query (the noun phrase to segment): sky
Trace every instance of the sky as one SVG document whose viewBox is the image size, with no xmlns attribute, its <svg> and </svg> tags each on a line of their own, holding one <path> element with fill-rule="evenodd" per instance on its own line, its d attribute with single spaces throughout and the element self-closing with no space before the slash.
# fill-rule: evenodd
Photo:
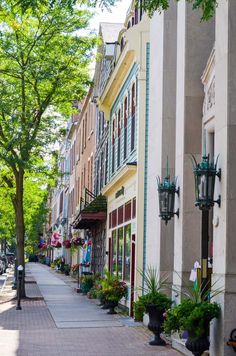
<svg viewBox="0 0 236 356">
<path fill-rule="evenodd" d="M 95 10 L 96 12 L 94 16 L 91 20 L 90 23 L 90 30 L 92 30 L 96 32 L 94 33 L 98 33 L 99 27 L 99 23 L 102 22 L 122 23 L 125 21 L 126 13 L 130 5 L 132 0 L 117 0 L 117 4 L 115 6 L 111 7 L 111 12 L 104 10 L 99 9 L 99 8 Z M 90 74 L 91 78 L 93 77 L 95 68 L 95 58 L 94 56 L 94 61 L 92 61 L 90 68 Z"/>
<path fill-rule="evenodd" d="M 91 28 L 96 30 L 97 33 L 98 31 L 100 21 L 101 22 L 106 22 L 123 23 L 125 19 L 126 13 L 131 3 L 131 0 L 121 0 L 119 1 L 117 0 L 117 4 L 111 8 L 111 12 L 106 11 L 102 11 L 99 9 L 96 10 L 96 14 L 95 15 L 91 21 Z"/>
</svg>

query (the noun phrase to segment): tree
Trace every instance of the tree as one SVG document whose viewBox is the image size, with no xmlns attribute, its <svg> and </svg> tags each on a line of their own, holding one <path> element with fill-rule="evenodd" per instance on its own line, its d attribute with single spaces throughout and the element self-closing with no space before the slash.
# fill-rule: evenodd
<svg viewBox="0 0 236 356">
<path fill-rule="evenodd" d="M 59 121 L 63 118 L 54 113 L 59 112 L 70 115 L 73 100 L 81 100 L 90 82 L 88 72 L 88 67 L 92 53 L 92 49 L 95 43 L 95 38 L 80 35 L 81 30 L 86 29 L 91 15 L 89 11 L 78 8 L 70 8 L 62 5 L 63 1 L 54 1 L 52 6 L 51 2 L 37 2 L 37 6 L 33 10 L 30 6 L 23 11 L 21 3 L 13 0 L 1 1 L 0 14 L 1 23 L 0 32 L 0 158 L 9 171 L 3 178 L 12 192 L 11 199 L 14 208 L 17 242 L 17 251 L 18 263 L 24 265 L 25 226 L 23 201 L 24 197 L 24 182 L 25 172 L 32 172 L 37 166 L 37 159 L 45 154 L 45 149 L 51 142 Z M 23 284 L 22 294 L 24 297 L 25 293 Z"/>
<path fill-rule="evenodd" d="M 187 0 L 188 2 L 192 4 L 193 9 L 200 9 L 202 12 L 202 20 L 208 20 L 214 15 L 216 6 L 217 6 L 217 0 Z M 145 12 L 146 11 L 150 17 L 152 17 L 155 11 L 161 11 L 166 10 L 169 8 L 170 0 L 143 0 L 142 2 L 142 6 Z M 137 0 L 137 4 L 138 3 L 140 2 Z"/>
</svg>

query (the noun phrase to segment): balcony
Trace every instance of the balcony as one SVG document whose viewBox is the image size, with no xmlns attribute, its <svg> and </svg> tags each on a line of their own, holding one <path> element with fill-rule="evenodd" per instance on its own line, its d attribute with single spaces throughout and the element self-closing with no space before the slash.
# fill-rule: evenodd
<svg viewBox="0 0 236 356">
<path fill-rule="evenodd" d="M 95 195 L 86 188 L 85 187 L 84 196 L 80 201 L 80 210 L 73 223 L 73 227 L 76 229 L 88 229 L 93 227 L 97 224 L 106 220 L 107 214 L 107 203 L 106 198 L 102 195 L 95 196 Z"/>
</svg>

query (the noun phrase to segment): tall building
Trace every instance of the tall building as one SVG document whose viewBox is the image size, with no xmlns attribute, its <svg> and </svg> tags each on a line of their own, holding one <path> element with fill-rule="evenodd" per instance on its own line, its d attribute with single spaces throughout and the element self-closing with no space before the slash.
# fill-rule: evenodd
<svg viewBox="0 0 236 356">
<path fill-rule="evenodd" d="M 234 16 L 236 12 L 236 3 L 232 0 L 218 2 L 215 19 L 201 23 L 201 14 L 192 8 L 187 1 L 172 2 L 169 10 L 160 14 L 156 12 L 150 22 L 150 59 L 149 108 L 146 163 L 147 189 L 145 193 L 145 232 L 144 238 L 145 268 L 149 265 L 156 266 L 161 275 L 168 273 L 170 285 L 183 287 L 183 278 L 188 281 L 192 267 L 197 260 L 201 266 L 201 275 L 204 280 L 217 281 L 217 286 L 225 290 L 214 299 L 221 304 L 221 318 L 213 321 L 210 334 L 210 354 L 215 356 L 234 355 L 233 350 L 226 344 L 231 332 L 235 327 L 236 292 L 235 287 L 235 279 L 236 267 L 234 255 L 235 207 L 235 162 L 233 157 L 236 139 L 235 124 L 235 89 L 234 78 L 236 74 L 234 66 L 235 46 L 233 45 L 235 36 Z M 206 182 L 201 181 L 201 186 L 195 185 L 191 155 L 194 155 L 197 162 L 201 161 L 203 156 L 209 155 L 210 160 L 216 162 L 218 156 L 217 171 L 221 168 L 221 179 L 215 178 L 214 206 L 208 211 L 200 211 L 196 204 L 195 192 L 206 186 Z M 163 180 L 166 176 L 167 156 L 171 178 L 176 177 L 180 195 L 176 197 L 174 213 L 178 210 L 179 214 L 174 216 L 167 224 L 159 218 L 160 211 L 156 180 L 157 175 Z M 177 338 L 173 336 L 173 346 L 179 348 L 184 352 L 183 343 Z M 177 304 L 180 299 L 180 295 L 173 293 L 173 299 Z M 221 205 L 217 204 L 220 195 Z"/>
<path fill-rule="evenodd" d="M 148 70 L 149 50 L 149 19 L 143 15 L 141 10 L 135 7 L 135 2 L 133 1 L 127 13 L 127 17 L 114 45 L 115 54 L 111 72 L 105 86 L 98 99 L 100 109 L 104 114 L 108 127 L 108 150 L 107 183 L 102 190 L 102 194 L 107 197 L 107 250 L 108 254 L 107 263 L 109 270 L 127 283 L 129 291 L 127 300 L 123 302 L 132 314 L 132 304 L 134 300 L 134 292 L 141 283 L 140 277 L 136 272 L 138 267 L 142 269 L 143 259 L 143 204 L 144 182 L 145 126 L 147 113 L 146 96 L 146 79 Z"/>
</svg>

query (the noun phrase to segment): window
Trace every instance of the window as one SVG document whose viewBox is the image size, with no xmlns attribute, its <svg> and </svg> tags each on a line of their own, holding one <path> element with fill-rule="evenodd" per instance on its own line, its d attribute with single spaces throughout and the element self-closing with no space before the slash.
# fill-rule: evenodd
<svg viewBox="0 0 236 356">
<path fill-rule="evenodd" d="M 61 192 L 60 195 L 60 201 L 59 210 L 59 214 L 61 214 L 63 210 L 63 192 Z"/>
<path fill-rule="evenodd" d="M 128 107 L 127 97 L 126 96 L 124 103 L 124 160 L 126 159 L 127 155 L 127 133 L 128 135 L 127 128 L 128 112 L 127 113 Z"/>
<path fill-rule="evenodd" d="M 136 216 L 136 198 L 133 198 L 132 205 L 132 218 L 135 218 Z"/>
<path fill-rule="evenodd" d="M 104 185 L 108 184 L 107 183 L 107 178 L 108 164 L 108 143 L 107 141 L 105 155 L 106 155 L 105 162 L 105 174 Z"/>
<path fill-rule="evenodd" d="M 138 14 L 138 6 L 135 6 L 135 18 L 134 21 L 136 25 L 138 22 L 139 17 Z"/>
<path fill-rule="evenodd" d="M 84 148 L 86 148 L 87 134 L 87 112 L 85 116 L 84 131 Z"/>
<path fill-rule="evenodd" d="M 120 135 L 121 131 L 121 111 L 119 108 L 118 115 L 118 133 L 117 137 L 118 135 L 117 150 L 117 169 L 120 165 L 120 159 L 121 143 L 121 139 Z"/>
<path fill-rule="evenodd" d="M 124 212 L 123 205 L 119 207 L 118 210 L 118 225 L 122 224 L 123 222 Z"/>
<path fill-rule="evenodd" d="M 112 227 L 115 227 L 117 224 L 117 210 L 116 209 L 112 211 Z"/>
<path fill-rule="evenodd" d="M 81 148 L 81 152 L 83 155 L 84 147 L 84 121 L 83 119 L 82 128 L 82 135 Z"/>
<path fill-rule="evenodd" d="M 113 119 L 112 126 L 112 173 L 114 173 L 115 167 L 115 119 Z"/>
<path fill-rule="evenodd" d="M 112 213 L 109 213 L 109 228 L 113 227 L 112 226 Z"/>
<path fill-rule="evenodd" d="M 130 281 L 130 268 L 131 262 L 130 264 L 131 257 L 130 259 L 131 247 L 131 226 L 130 224 L 126 226 L 125 227 L 125 242 L 124 259 L 124 280 L 126 281 Z"/>
<path fill-rule="evenodd" d="M 124 245 L 123 240 L 123 227 L 118 229 L 118 257 L 117 259 L 118 265 L 117 267 L 118 277 L 122 279 L 123 275 L 123 249 Z"/>
<path fill-rule="evenodd" d="M 81 128 L 79 131 L 78 146 L 78 160 L 80 160 L 81 146 Z"/>
<path fill-rule="evenodd" d="M 130 201 L 126 203 L 125 206 L 125 221 L 127 221 L 131 219 L 131 201 Z"/>
<path fill-rule="evenodd" d="M 116 231 L 115 229 L 112 233 L 112 271 L 115 275 L 117 272 L 117 240 Z"/>
<path fill-rule="evenodd" d="M 87 175 L 87 187 L 90 191 L 90 160 L 88 160 L 88 164 Z"/>
<path fill-rule="evenodd" d="M 133 151 L 135 146 L 135 84 L 132 85 L 131 94 L 131 151 Z"/>
<path fill-rule="evenodd" d="M 84 171 L 83 175 L 84 179 L 84 183 L 83 188 L 85 188 L 86 184 L 86 180 L 85 182 L 86 178 L 86 168 L 84 164 Z"/>
<path fill-rule="evenodd" d="M 90 165 L 90 189 L 93 193 L 93 156 L 91 156 Z"/>
</svg>

